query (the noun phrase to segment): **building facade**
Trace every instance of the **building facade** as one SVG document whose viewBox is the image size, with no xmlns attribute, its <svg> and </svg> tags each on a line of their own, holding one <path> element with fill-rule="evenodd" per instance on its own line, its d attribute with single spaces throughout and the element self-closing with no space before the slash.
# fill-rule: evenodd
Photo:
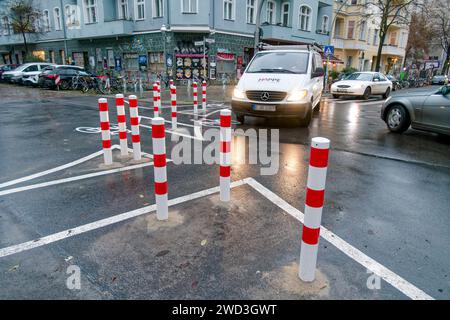
<svg viewBox="0 0 450 320">
<path fill-rule="evenodd" d="M 28 34 L 29 51 L 34 55 L 46 61 L 57 63 L 72 63 L 100 72 L 107 70 L 124 73 L 131 77 L 154 77 L 156 73 L 163 73 L 167 69 L 167 73 L 176 79 L 190 79 L 194 76 L 206 74 L 211 79 L 234 78 L 253 55 L 256 14 L 259 0 L 43 0 L 34 2 L 41 14 L 41 19 L 36 22 L 40 32 L 36 34 Z M 328 43 L 332 12 L 332 0 L 266 0 L 261 13 L 262 31 L 263 42 L 274 43 Z M 22 36 L 14 33 L 8 25 L 7 16 L 2 16 L 1 20 L 0 41 L 0 63 L 22 63 L 25 55 Z M 203 42 L 205 38 L 205 56 L 203 52 Z"/>
<path fill-rule="evenodd" d="M 379 15 L 375 13 L 368 15 L 369 8 L 365 5 L 365 0 L 334 0 L 334 23 L 332 39 L 332 43 L 335 48 L 335 56 L 345 63 L 333 67 L 338 71 L 349 66 L 359 71 L 373 71 L 375 67 L 379 42 L 379 32 L 380 26 Z M 407 26 L 397 24 L 393 24 L 389 29 L 383 47 L 381 57 L 381 67 L 380 71 L 389 74 L 399 74 L 401 70 L 405 56 L 405 50 L 408 38 L 408 30 Z"/>
</svg>

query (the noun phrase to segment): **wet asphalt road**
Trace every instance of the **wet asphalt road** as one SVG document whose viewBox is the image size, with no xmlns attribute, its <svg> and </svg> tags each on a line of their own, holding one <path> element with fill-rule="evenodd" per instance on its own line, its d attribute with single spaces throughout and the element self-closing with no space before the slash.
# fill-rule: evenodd
<svg viewBox="0 0 450 320">
<path fill-rule="evenodd" d="M 313 299 L 321 298 L 406 299 L 405 294 L 383 281 L 381 290 L 369 290 L 366 285 L 368 274 L 364 268 L 321 238 L 318 263 L 320 273 L 318 289 L 289 286 L 285 283 L 295 283 L 295 263 L 298 257 L 301 225 L 247 185 L 233 189 L 232 208 L 222 208 L 214 195 L 171 207 L 172 224 L 160 227 L 146 215 L 37 248 L 0 258 L 0 298 L 154 298 L 206 298 L 256 299 L 260 298 Z M 317 136 L 328 137 L 332 143 L 322 224 L 352 245 L 436 299 L 450 299 L 450 255 L 448 251 L 450 223 L 450 138 L 411 129 L 401 135 L 389 133 L 379 116 L 381 102 L 375 98 L 369 101 L 324 99 L 320 112 L 316 112 L 309 128 L 299 128 L 295 122 L 268 122 L 252 118 L 236 128 L 280 129 L 279 171 L 276 175 L 262 176 L 258 165 L 233 164 L 232 179 L 253 178 L 293 206 L 303 211 L 310 138 Z M 98 157 L 75 167 L 0 189 L 0 248 L 4 248 L 153 204 L 153 169 L 148 167 L 30 190 L 1 194 L 5 190 L 105 170 L 101 166 L 102 159 Z M 97 97 L 0 85 L 2 104 L 0 108 L 0 184 L 70 162 L 98 151 L 100 146 L 100 135 L 78 132 L 79 127 L 98 127 Z M 214 165 L 175 165 L 168 163 L 169 198 L 175 198 L 217 186 L 219 169 Z M 65 285 L 67 265 L 81 266 L 83 286 L 81 290 L 68 290 Z M 245 157 L 244 141 L 237 139 L 233 151 L 234 163 Z M 179 122 L 193 126 L 194 122 L 188 107 L 180 107 Z M 141 126 L 143 150 L 151 154 L 150 130 Z M 229 105 L 215 100 L 210 113 Z M 214 124 L 218 116 L 216 111 L 203 124 Z M 110 98 L 110 119 L 113 124 L 116 114 Z M 152 117 L 151 110 L 140 108 L 140 116 Z M 141 124 L 150 125 L 148 118 L 141 118 Z M 168 151 L 176 144 L 167 139 Z M 164 117 L 169 120 L 169 112 L 165 108 Z M 193 136 L 194 129 L 186 127 Z"/>
</svg>

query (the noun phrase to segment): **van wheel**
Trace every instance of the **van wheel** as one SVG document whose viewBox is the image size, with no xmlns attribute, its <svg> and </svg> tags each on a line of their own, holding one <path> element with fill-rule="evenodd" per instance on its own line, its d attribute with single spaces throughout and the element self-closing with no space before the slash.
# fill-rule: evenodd
<svg viewBox="0 0 450 320">
<path fill-rule="evenodd" d="M 246 123 L 245 122 L 245 116 L 241 114 L 236 114 L 236 117 L 237 121 L 241 123 L 242 124 Z"/>
</svg>

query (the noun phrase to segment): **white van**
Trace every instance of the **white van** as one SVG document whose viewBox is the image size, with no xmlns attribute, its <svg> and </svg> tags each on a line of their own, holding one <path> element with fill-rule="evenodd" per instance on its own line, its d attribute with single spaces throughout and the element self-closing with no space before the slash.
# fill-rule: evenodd
<svg viewBox="0 0 450 320">
<path fill-rule="evenodd" d="M 314 107 L 319 106 L 323 90 L 324 71 L 321 56 L 316 47 L 307 45 L 303 46 L 271 46 L 257 53 L 250 62 L 234 90 L 232 100 L 232 109 L 238 121 L 244 123 L 245 115 L 268 118 L 283 117 L 298 118 L 303 126 L 308 126 L 311 120 Z"/>
</svg>

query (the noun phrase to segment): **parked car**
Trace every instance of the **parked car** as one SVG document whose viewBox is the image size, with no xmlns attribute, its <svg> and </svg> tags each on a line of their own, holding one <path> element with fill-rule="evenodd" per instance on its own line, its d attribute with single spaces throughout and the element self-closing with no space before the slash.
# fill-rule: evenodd
<svg viewBox="0 0 450 320">
<path fill-rule="evenodd" d="M 336 79 L 332 80 L 332 83 L 334 83 L 338 81 L 344 80 L 345 78 L 351 74 L 352 73 L 347 73 L 341 72 L 343 73 L 340 73 Z"/>
<path fill-rule="evenodd" d="M 46 67 L 49 66 L 49 63 L 27 63 L 18 67 L 13 70 L 4 72 L 2 76 L 5 81 L 11 83 L 22 83 L 22 77 L 24 73 L 40 71 Z"/>
<path fill-rule="evenodd" d="M 433 85 L 443 85 L 448 83 L 448 77 L 445 75 L 437 75 L 433 76 L 431 83 Z"/>
<path fill-rule="evenodd" d="M 391 81 L 392 83 L 392 91 L 395 91 L 400 89 L 401 87 L 399 80 L 397 80 L 394 76 L 390 75 L 386 75 L 387 79 Z"/>
<path fill-rule="evenodd" d="M 30 85 L 34 86 L 38 85 L 38 77 L 40 73 L 48 67 L 52 66 L 54 64 L 43 64 L 39 65 L 33 65 L 29 67 L 22 72 L 22 83 L 25 85 Z"/>
<path fill-rule="evenodd" d="M 3 80 L 2 76 L 4 72 L 13 70 L 21 65 L 17 64 L 7 64 L 5 65 L 1 65 L 0 68 L 0 82 L 3 82 Z"/>
<path fill-rule="evenodd" d="M 323 87 L 324 70 L 320 53 L 311 47 L 307 46 L 273 46 L 256 54 L 251 61 L 239 81 L 234 91 L 232 99 L 232 109 L 239 122 L 243 123 L 246 115 L 267 118 L 289 117 L 299 119 L 303 126 L 308 126 L 311 120 L 313 111 L 320 103 Z"/>
<path fill-rule="evenodd" d="M 70 88 L 73 77 L 77 75 L 77 72 L 81 71 L 86 72 L 82 67 L 69 65 L 56 65 L 47 68 L 39 75 L 38 84 L 40 87 L 53 89 L 57 87 L 55 81 L 58 75 L 60 79 L 60 85 L 59 83 L 61 89 L 66 90 Z"/>
<path fill-rule="evenodd" d="M 415 129 L 420 130 L 430 131 L 438 133 L 450 135 L 450 85 L 447 84 L 438 90 L 414 91 L 406 91 L 401 94 L 388 98 L 384 103 L 381 110 L 381 119 L 386 122 L 388 129 L 393 132 L 401 133 L 407 130 L 410 126 Z"/>
<path fill-rule="evenodd" d="M 342 96 L 359 96 L 366 100 L 372 95 L 381 95 L 385 99 L 389 96 L 392 89 L 392 83 L 384 74 L 377 72 L 355 72 L 345 78 L 345 79 L 332 84 L 331 91 L 333 98 L 338 98 Z"/>
</svg>

